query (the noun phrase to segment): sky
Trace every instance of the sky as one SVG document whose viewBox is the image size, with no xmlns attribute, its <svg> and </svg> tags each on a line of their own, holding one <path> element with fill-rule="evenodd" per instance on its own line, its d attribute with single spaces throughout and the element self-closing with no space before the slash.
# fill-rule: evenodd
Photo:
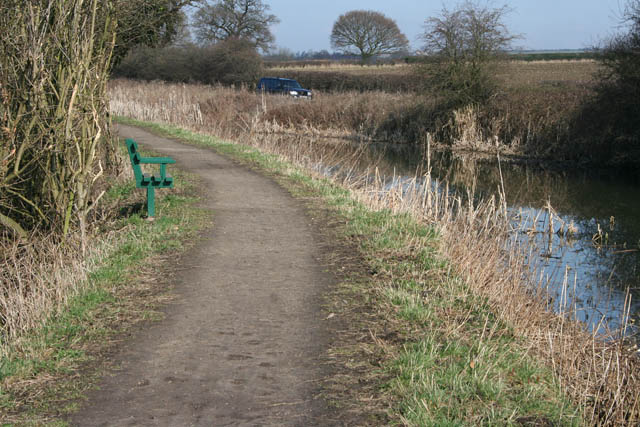
<svg viewBox="0 0 640 427">
<path fill-rule="evenodd" d="M 340 15 L 351 10 L 361 9 L 378 11 L 395 20 L 402 32 L 407 36 L 413 49 L 418 49 L 422 46 L 419 37 L 423 30 L 423 24 L 426 18 L 439 15 L 443 5 L 451 9 L 458 1 L 436 0 L 264 0 L 281 22 L 272 28 L 278 48 L 285 48 L 294 52 L 326 50 L 332 51 L 329 39 L 333 24 Z M 506 17 L 505 21 L 511 33 L 522 35 L 522 39 L 516 41 L 515 46 L 530 50 L 555 49 L 581 49 L 590 47 L 615 32 L 619 27 L 621 12 L 626 0 L 512 0 L 489 3 L 495 6 L 507 5 L 514 10 Z"/>
</svg>

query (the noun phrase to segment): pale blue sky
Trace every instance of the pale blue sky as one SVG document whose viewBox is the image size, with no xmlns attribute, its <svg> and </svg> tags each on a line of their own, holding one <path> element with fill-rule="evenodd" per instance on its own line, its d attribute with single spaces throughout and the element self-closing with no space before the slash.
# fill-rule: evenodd
<svg viewBox="0 0 640 427">
<path fill-rule="evenodd" d="M 339 15 L 354 9 L 364 9 L 378 11 L 395 20 L 402 32 L 406 35 L 414 49 L 420 48 L 421 43 L 418 39 L 423 27 L 424 20 L 428 17 L 438 15 L 443 4 L 450 8 L 456 5 L 457 1 L 403 0 L 302 0 L 265 0 L 271 7 L 272 13 L 279 17 L 281 23 L 272 28 L 278 47 L 288 48 L 294 52 L 326 49 L 331 51 L 329 37 L 333 24 Z M 517 41 L 517 45 L 526 49 L 579 49 L 591 46 L 615 31 L 620 22 L 620 12 L 626 0 L 512 0 L 504 2 L 494 1 L 494 5 L 508 4 L 514 10 L 505 20 L 511 32 L 523 35 L 523 39 Z"/>
</svg>

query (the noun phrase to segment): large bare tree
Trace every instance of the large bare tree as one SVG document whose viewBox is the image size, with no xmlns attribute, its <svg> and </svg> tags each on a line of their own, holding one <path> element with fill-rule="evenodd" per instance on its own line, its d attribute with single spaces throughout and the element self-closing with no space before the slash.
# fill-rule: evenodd
<svg viewBox="0 0 640 427">
<path fill-rule="evenodd" d="M 261 0 L 215 0 L 206 4 L 194 15 L 194 24 L 196 39 L 203 44 L 212 43 L 229 39 L 238 39 L 250 41 L 257 48 L 266 52 L 270 49 L 274 41 L 274 37 L 269 27 L 280 21 L 275 15 L 269 13 L 270 7 Z"/>
<path fill-rule="evenodd" d="M 512 10 L 506 6 L 494 8 L 468 0 L 462 3 L 452 10 L 443 8 L 440 16 L 428 18 L 425 22 L 423 37 L 425 50 L 430 56 L 432 66 L 428 72 L 430 83 L 438 89 L 448 91 L 450 96 L 463 103 L 478 102 L 486 99 L 493 93 L 494 85 L 490 64 L 510 47 L 512 42 L 520 36 L 510 33 L 504 22 L 504 17 Z"/>
<path fill-rule="evenodd" d="M 340 16 L 334 24 L 330 38 L 332 47 L 340 50 L 348 54 L 356 54 L 361 56 L 363 63 L 367 62 L 375 55 L 398 53 L 408 48 L 408 41 L 406 37 L 399 29 L 395 21 L 376 11 L 360 10 L 354 10 Z"/>
</svg>

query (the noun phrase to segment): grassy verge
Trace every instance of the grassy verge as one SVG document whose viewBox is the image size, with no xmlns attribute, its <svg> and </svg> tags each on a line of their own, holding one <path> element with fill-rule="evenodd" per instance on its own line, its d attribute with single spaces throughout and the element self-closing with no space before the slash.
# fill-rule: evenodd
<svg viewBox="0 0 640 427">
<path fill-rule="evenodd" d="M 331 264 L 336 271 L 346 273 L 345 279 L 330 303 L 330 310 L 351 327 L 331 351 L 344 370 L 334 389 L 341 385 L 341 396 L 352 402 L 336 401 L 338 405 L 387 415 L 388 422 L 409 425 L 578 425 L 582 423 L 580 413 L 565 397 L 550 368 L 529 353 L 526 342 L 495 314 L 486 298 L 476 294 L 451 268 L 451 263 L 438 252 L 439 231 L 435 226 L 419 223 L 408 214 L 396 214 L 387 209 L 373 210 L 356 201 L 349 191 L 325 179 L 312 177 L 306 172 L 274 155 L 264 154 L 251 147 L 221 141 L 215 138 L 166 125 L 146 123 L 120 118 L 121 122 L 145 127 L 155 132 L 201 146 L 207 146 L 261 168 L 274 175 L 296 195 L 317 200 L 342 224 L 332 235 L 334 247 L 355 247 L 358 257 L 343 261 L 338 253 Z M 361 378 L 366 378 L 367 387 L 361 385 Z"/>
<path fill-rule="evenodd" d="M 197 202 L 197 177 L 182 172 L 174 168 L 171 172 L 176 178 L 176 189 L 158 191 L 157 219 L 150 223 L 143 218 L 145 202 L 143 190 L 136 189 L 133 179 L 123 180 L 112 186 L 103 200 L 109 218 L 98 227 L 92 240 L 92 246 L 100 247 L 93 259 L 85 261 L 89 269 L 85 280 L 78 284 L 65 303 L 39 327 L 16 340 L 3 342 L 3 355 L 0 361 L 0 425 L 67 425 L 60 418 L 75 410 L 80 399 L 107 367 L 102 356 L 137 322 L 161 318 L 160 305 L 170 297 L 169 282 L 161 279 L 172 257 L 185 250 L 196 237 L 196 232 L 206 226 L 209 220 L 208 214 L 195 206 Z"/>
</svg>

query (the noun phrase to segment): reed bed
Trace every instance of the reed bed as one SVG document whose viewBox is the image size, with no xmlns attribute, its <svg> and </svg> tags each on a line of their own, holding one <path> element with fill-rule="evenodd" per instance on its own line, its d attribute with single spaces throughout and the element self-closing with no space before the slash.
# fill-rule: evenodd
<svg viewBox="0 0 640 427">
<path fill-rule="evenodd" d="M 34 239 L 28 244 L 10 240 L 7 236 L 0 250 L 0 290 L 0 333 L 2 337 L 0 344 L 0 357 L 4 356 L 5 343 L 14 341 L 24 333 L 37 327 L 50 315 L 66 305 L 67 299 L 74 295 L 79 284 L 85 277 L 86 267 L 78 256 L 79 250 L 69 245 L 61 245 L 47 237 Z"/>
<path fill-rule="evenodd" d="M 9 351 L 20 351 L 21 339 L 40 327 L 52 316 L 59 314 L 73 297 L 86 286 L 88 275 L 115 243 L 116 235 L 104 235 L 98 240 L 92 239 L 98 227 L 110 223 L 113 219 L 115 209 L 114 202 L 102 201 L 93 208 L 90 219 L 92 227 L 86 231 L 88 238 L 84 243 L 80 233 L 70 233 L 63 239 L 54 233 L 29 236 L 29 239 L 18 239 L 14 236 L 0 235 L 0 359 L 7 355 Z M 130 169 L 124 169 L 117 175 L 112 175 L 118 182 L 129 181 L 134 178 Z M 121 156 L 120 161 L 126 160 Z"/>
<path fill-rule="evenodd" d="M 572 131 L 569 117 L 585 96 L 584 87 L 559 88 L 547 85 L 534 90 L 515 90 L 496 96 L 486 108 L 466 107 L 453 111 L 445 111 L 437 98 L 417 96 L 413 93 L 380 91 L 315 92 L 313 102 L 308 102 L 276 95 L 262 95 L 249 90 L 201 85 L 166 85 L 160 82 L 140 83 L 124 79 L 111 81 L 111 91 L 122 95 L 112 98 L 113 108 L 140 117 L 152 117 L 155 112 L 127 111 L 128 108 L 162 110 L 162 119 L 174 122 L 184 120 L 210 130 L 215 129 L 218 136 L 231 138 L 264 125 L 276 124 L 298 133 L 319 134 L 369 140 L 416 144 L 422 144 L 429 134 L 434 136 L 432 143 L 457 149 L 474 149 L 494 152 L 497 142 L 502 152 L 546 158 L 552 153 L 555 160 L 579 157 L 584 148 L 565 143 Z M 167 91 L 167 102 L 156 105 L 134 102 L 144 91 Z"/>
<path fill-rule="evenodd" d="M 239 90 L 223 86 L 191 85 L 168 85 L 160 82 L 140 83 L 123 79 L 111 82 L 111 109 L 127 116 L 160 120 L 170 123 L 191 123 L 198 128 L 213 130 L 222 137 L 235 137 L 263 125 L 268 127 L 273 124 L 300 132 L 322 133 L 333 136 L 355 136 L 369 139 L 384 132 L 383 128 L 389 115 L 400 114 L 404 108 L 410 108 L 414 99 L 404 94 L 391 94 L 383 92 L 374 92 L 365 94 L 343 93 L 332 94 L 316 93 L 313 102 L 276 95 L 265 95 L 243 89 Z M 166 97 L 157 103 L 147 104 L 148 91 L 166 91 Z"/>
<path fill-rule="evenodd" d="M 588 332 L 584 326 L 572 320 L 569 306 L 560 314 L 550 311 L 552 305 L 528 263 L 532 249 L 513 240 L 512 222 L 502 198 L 494 198 L 480 202 L 471 202 L 473 197 L 464 198 L 450 193 L 446 183 L 438 182 L 431 177 L 429 169 L 409 180 L 400 182 L 381 175 L 374 165 L 363 171 L 357 165 L 361 159 L 357 150 L 347 150 L 348 156 L 344 155 L 339 142 L 320 143 L 323 133 L 307 122 L 304 133 L 299 127 L 263 119 L 277 103 L 290 101 L 254 98 L 249 100 L 245 92 L 234 92 L 228 89 L 181 85 L 137 84 L 131 82 L 115 82 L 111 88 L 111 110 L 113 114 L 146 121 L 160 122 L 237 141 L 276 155 L 320 177 L 330 176 L 335 182 L 348 189 L 357 200 L 374 210 L 389 210 L 396 213 L 410 214 L 415 220 L 435 227 L 439 234 L 439 252 L 447 262 L 446 271 L 440 272 L 448 277 L 458 277 L 466 283 L 470 293 L 485 299 L 498 319 L 510 327 L 521 340 L 529 353 L 538 357 L 552 367 L 557 382 L 583 411 L 584 420 L 593 425 L 637 425 L 640 421 L 640 370 L 635 350 L 613 332 L 609 336 Z M 467 321 L 463 315 L 449 325 L 452 334 Z M 238 108 L 219 104 L 241 96 Z M 488 335 L 501 333 L 493 328 L 474 338 L 483 341 Z M 490 350 L 487 346 L 484 357 L 491 359 Z M 468 134 L 469 144 L 478 134 Z M 297 107 L 305 112 L 305 104 L 296 103 Z M 345 132 L 339 127 L 334 133 L 338 135 Z M 333 173 L 327 174 L 329 164 Z M 421 244 L 417 237 L 414 244 Z"/>
</svg>

